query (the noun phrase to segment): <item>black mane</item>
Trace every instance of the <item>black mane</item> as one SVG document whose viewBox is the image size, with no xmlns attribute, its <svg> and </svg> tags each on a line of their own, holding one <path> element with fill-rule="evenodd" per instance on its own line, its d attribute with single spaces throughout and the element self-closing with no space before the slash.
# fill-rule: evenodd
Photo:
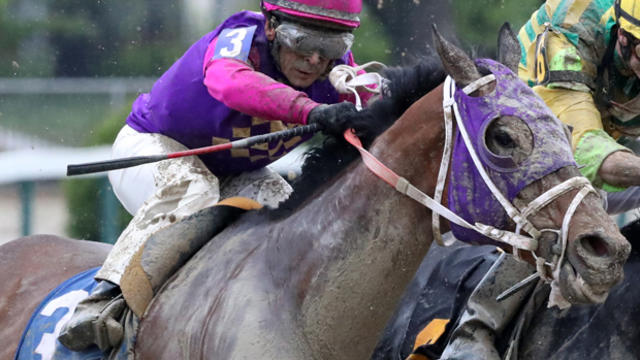
<svg viewBox="0 0 640 360">
<path fill-rule="evenodd" d="M 424 58 L 413 66 L 387 68 L 381 73 L 389 81 L 389 88 L 391 96 L 384 97 L 376 101 L 355 115 L 351 115 L 348 121 L 348 127 L 354 129 L 367 148 L 374 139 L 394 123 L 404 112 L 409 106 L 443 82 L 445 75 L 439 60 L 435 58 Z M 359 156 L 356 149 L 342 138 L 327 136 L 324 140 L 322 146 L 313 148 L 306 153 L 301 175 L 293 181 L 294 191 L 289 199 L 281 204 L 277 211 L 270 212 L 272 216 L 281 217 L 293 211 L 303 202 L 319 187 L 325 184 Z"/>
</svg>

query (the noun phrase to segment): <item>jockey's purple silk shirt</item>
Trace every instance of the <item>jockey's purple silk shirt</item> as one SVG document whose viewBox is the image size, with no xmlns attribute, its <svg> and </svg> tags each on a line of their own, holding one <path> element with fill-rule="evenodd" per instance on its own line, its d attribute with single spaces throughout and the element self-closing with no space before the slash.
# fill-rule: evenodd
<svg viewBox="0 0 640 360">
<path fill-rule="evenodd" d="M 231 16 L 225 22 L 192 45 L 156 82 L 149 93 L 141 94 L 133 104 L 131 113 L 127 119 L 127 124 L 139 132 L 152 133 L 159 133 L 175 139 L 189 148 L 194 148 L 212 145 L 299 126 L 304 121 L 296 120 L 271 121 L 261 117 L 244 114 L 227 106 L 223 101 L 212 96 L 205 85 L 205 60 L 209 46 L 226 29 L 248 28 L 255 26 L 251 43 L 251 52 L 258 57 L 259 66 L 255 70 L 281 82 L 286 78 L 275 66 L 264 31 L 264 15 L 245 11 Z M 200 156 L 206 165 L 215 175 L 224 176 L 261 168 L 283 156 L 312 135 L 270 142 L 269 144 L 259 144 L 247 149 L 234 149 Z M 301 90 L 314 102 L 330 104 L 342 99 L 327 79 L 315 81 L 309 88 Z M 251 103 L 258 113 L 265 114 L 269 112 L 269 100 L 252 92 L 250 87 L 235 86 L 243 93 L 234 95 Z M 350 51 L 342 59 L 336 60 L 336 64 L 354 64 Z M 222 59 L 232 68 L 240 61 L 235 59 Z M 216 83 L 217 88 L 238 84 Z"/>
<path fill-rule="evenodd" d="M 576 165 L 567 136 L 560 122 L 540 98 L 523 82 L 504 65 L 489 59 L 478 59 L 475 64 L 481 69 L 487 69 L 496 76 L 496 88 L 492 93 L 478 97 L 466 95 L 460 88 L 456 89 L 455 100 L 458 105 L 461 117 L 476 151 L 487 172 L 497 187 L 511 203 L 523 188 L 537 180 L 563 167 Z M 456 132 L 452 160 L 451 177 L 448 194 L 448 205 L 451 210 L 472 224 L 478 222 L 502 229 L 506 228 L 512 223 L 502 206 L 493 195 L 476 169 L 459 131 Z M 507 158 L 502 158 L 491 153 L 484 143 L 484 132 L 491 122 L 500 116 L 514 116 L 524 121 L 528 126 L 533 136 L 533 150 L 531 155 L 521 163 L 514 166 Z M 478 244 L 498 244 L 494 241 L 472 230 L 451 224 L 453 235 L 461 241 Z"/>
</svg>

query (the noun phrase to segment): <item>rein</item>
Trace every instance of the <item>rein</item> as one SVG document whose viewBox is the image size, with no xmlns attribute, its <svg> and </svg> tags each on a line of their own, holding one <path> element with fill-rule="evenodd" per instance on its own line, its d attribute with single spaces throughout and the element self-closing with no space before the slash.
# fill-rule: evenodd
<svg viewBox="0 0 640 360">
<path fill-rule="evenodd" d="M 439 226 L 439 215 L 457 225 L 474 230 L 483 235 L 512 247 L 512 254 L 519 259 L 519 250 L 529 251 L 535 259 L 537 273 L 525 279 L 527 283 L 539 277 L 552 283 L 552 287 L 557 286 L 561 267 L 566 252 L 569 225 L 577 207 L 589 192 L 597 193 L 588 180 L 583 177 L 573 177 L 553 187 L 537 197 L 521 210 L 514 206 L 498 189 L 487 173 L 470 141 L 468 133 L 462 121 L 457 104 L 453 96 L 456 88 L 455 83 L 451 77 L 447 77 L 444 84 L 443 101 L 445 128 L 445 146 L 433 199 L 421 191 L 383 164 L 363 147 L 360 141 L 351 129 L 344 132 L 344 136 L 360 153 L 367 168 L 398 191 L 432 210 L 432 225 L 434 237 L 438 245 L 451 245 L 443 241 Z M 475 166 L 487 186 L 516 225 L 515 233 L 477 222 L 472 224 L 440 204 L 451 157 L 452 116 L 456 119 L 457 127 L 471 156 Z M 580 189 L 571 202 L 564 216 L 561 229 L 537 229 L 527 218 L 532 215 L 562 195 L 576 189 Z M 553 232 L 558 240 L 560 251 L 549 261 L 536 255 L 539 239 L 544 232 Z M 465 93 L 471 94 L 483 86 L 495 81 L 495 76 L 490 74 L 473 82 L 461 90 Z M 513 288 L 522 285 L 522 281 L 504 293 L 513 292 Z M 544 267 L 549 266 L 551 270 L 551 276 Z M 521 235 L 523 230 L 531 236 Z"/>
<path fill-rule="evenodd" d="M 344 64 L 338 65 L 333 68 L 329 75 L 330 82 L 339 93 L 347 94 L 352 93 L 355 98 L 355 106 L 358 111 L 362 110 L 362 102 L 357 89 L 363 89 L 368 92 L 375 94 L 381 94 L 387 80 L 380 75 L 377 71 L 383 70 L 387 66 L 377 61 L 372 61 L 362 65 L 354 67 Z M 368 68 L 372 69 L 374 72 L 362 72 Z"/>
</svg>

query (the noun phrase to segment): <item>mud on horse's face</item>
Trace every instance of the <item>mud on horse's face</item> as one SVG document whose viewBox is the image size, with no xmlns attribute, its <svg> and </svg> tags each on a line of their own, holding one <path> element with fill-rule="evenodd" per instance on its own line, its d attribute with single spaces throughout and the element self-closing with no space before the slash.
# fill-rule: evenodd
<svg viewBox="0 0 640 360">
<path fill-rule="evenodd" d="M 436 46 L 447 71 L 457 84 L 453 95 L 458 111 L 456 115 L 468 134 L 468 142 L 458 133 L 455 137 L 448 197 L 448 207 L 471 223 L 490 224 L 497 228 L 508 228 L 516 225 L 516 232 L 527 232 L 532 235 L 532 253 L 541 276 L 552 283 L 552 288 L 562 293 L 558 305 L 566 305 L 562 297 L 572 303 L 599 303 L 604 301 L 610 288 L 622 279 L 622 266 L 630 251 L 629 243 L 620 235 L 612 221 L 589 221 L 590 217 L 608 217 L 601 206 L 595 205 L 601 210 L 597 215 L 581 210 L 581 202 L 599 202 L 598 195 L 577 171 L 565 128 L 538 96 L 516 76 L 509 67 L 492 60 L 482 59 L 474 62 L 460 50 L 443 39 L 436 33 Z M 519 49 L 514 44 L 515 38 L 508 28 L 502 28 L 500 39 L 501 53 L 510 53 L 499 58 L 514 70 L 519 60 Z M 460 240 L 476 243 L 496 243 L 495 238 L 479 235 L 476 231 L 452 224 L 453 235 Z M 464 87 L 470 84 L 477 85 L 478 81 L 484 83 L 476 92 Z M 547 199 L 537 197 L 547 192 L 554 193 Z M 467 145 L 475 152 L 478 169 Z M 482 173 L 495 185 L 487 185 Z M 555 186 L 562 191 L 549 190 Z"/>
</svg>

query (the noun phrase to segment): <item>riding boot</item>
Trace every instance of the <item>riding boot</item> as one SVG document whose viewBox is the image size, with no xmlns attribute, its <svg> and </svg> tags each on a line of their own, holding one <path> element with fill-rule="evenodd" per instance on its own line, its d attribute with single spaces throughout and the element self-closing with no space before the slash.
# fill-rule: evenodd
<svg viewBox="0 0 640 360">
<path fill-rule="evenodd" d="M 501 356 L 495 346 L 494 341 L 502 332 L 516 314 L 533 288 L 532 284 L 527 285 L 524 289 L 499 302 L 495 299 L 505 290 L 531 274 L 534 270 L 531 265 L 518 261 L 510 255 L 502 254 L 492 266 L 474 290 L 468 300 L 466 308 L 460 317 L 442 354 L 441 359 L 451 359 L 466 360 L 475 359 L 500 360 Z"/>
<path fill-rule="evenodd" d="M 178 222 L 159 230 L 151 236 L 134 256 L 122 275 L 120 282 L 121 291 L 128 306 L 137 316 L 141 317 L 159 288 L 203 246 L 214 236 L 247 210 L 261 208 L 260 204 L 249 199 L 229 198 L 215 205 L 201 210 L 185 218 Z"/>
<path fill-rule="evenodd" d="M 94 344 L 104 352 L 116 346 L 121 342 L 123 335 L 123 328 L 119 321 L 126 305 L 119 286 L 107 281 L 101 280 L 87 298 L 79 302 L 72 316 L 62 329 L 58 339 L 67 348 L 74 351 L 84 350 Z"/>
</svg>

